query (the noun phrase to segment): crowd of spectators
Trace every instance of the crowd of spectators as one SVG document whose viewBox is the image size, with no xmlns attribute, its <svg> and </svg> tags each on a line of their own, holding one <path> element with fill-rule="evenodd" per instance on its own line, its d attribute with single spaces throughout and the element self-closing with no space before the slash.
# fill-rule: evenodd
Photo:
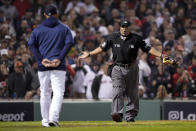
<svg viewBox="0 0 196 131">
<path fill-rule="evenodd" d="M 49 4 L 55 4 L 59 11 L 59 17 L 62 22 L 70 27 L 76 44 L 71 50 L 69 54 L 66 58 L 67 69 L 66 89 L 64 97 L 69 98 L 104 99 L 110 99 L 112 87 L 111 78 L 106 74 L 107 70 L 107 66 L 111 61 L 111 51 L 106 52 L 80 62 L 76 60 L 82 50 L 93 50 L 103 42 L 107 35 L 113 32 L 119 31 L 119 22 L 123 19 L 131 21 L 131 32 L 141 35 L 147 43 L 166 54 L 175 58 L 179 61 L 177 65 L 162 65 L 161 61 L 153 56 L 143 53 L 141 50 L 138 57 L 140 73 L 139 82 L 139 95 L 141 99 L 191 99 L 196 98 L 196 0 L 59 0 L 0 0 L 0 98 L 5 99 L 38 99 L 40 94 L 39 87 L 39 82 L 37 74 L 37 64 L 35 59 L 27 47 L 27 43 L 33 29 L 41 24 L 43 17 L 44 8 Z"/>
</svg>

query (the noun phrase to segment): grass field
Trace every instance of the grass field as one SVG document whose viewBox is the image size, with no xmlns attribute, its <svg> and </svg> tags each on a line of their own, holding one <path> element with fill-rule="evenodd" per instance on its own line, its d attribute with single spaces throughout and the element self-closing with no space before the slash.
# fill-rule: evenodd
<svg viewBox="0 0 196 131">
<path fill-rule="evenodd" d="M 61 127 L 55 127 L 45 128 L 41 126 L 40 122 L 0 122 L 0 131 L 196 131 L 196 121 L 137 121 L 134 123 L 126 123 L 128 122 L 117 123 L 110 121 L 80 121 L 64 122 L 60 122 Z"/>
</svg>

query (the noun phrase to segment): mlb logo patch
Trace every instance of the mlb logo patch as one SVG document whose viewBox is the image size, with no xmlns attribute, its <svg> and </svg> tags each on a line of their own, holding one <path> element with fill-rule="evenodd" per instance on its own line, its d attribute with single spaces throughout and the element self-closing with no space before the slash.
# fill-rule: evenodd
<svg viewBox="0 0 196 131">
<path fill-rule="evenodd" d="M 129 48 L 134 48 L 134 45 L 129 45 Z"/>
</svg>

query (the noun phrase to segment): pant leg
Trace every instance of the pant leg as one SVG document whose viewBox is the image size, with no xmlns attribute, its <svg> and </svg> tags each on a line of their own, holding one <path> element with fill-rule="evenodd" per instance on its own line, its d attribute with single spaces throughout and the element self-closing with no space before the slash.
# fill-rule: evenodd
<svg viewBox="0 0 196 131">
<path fill-rule="evenodd" d="M 120 70 L 119 66 L 114 66 L 112 72 L 112 81 L 113 85 L 112 96 L 112 110 L 111 114 L 117 113 L 119 114 L 123 114 L 124 100 L 123 91 L 124 93 L 125 88 L 125 84 L 123 79 L 121 70 Z"/>
<path fill-rule="evenodd" d="M 125 93 L 127 98 L 126 111 L 125 119 L 132 117 L 135 118 L 137 116 L 139 109 L 139 102 L 138 91 L 139 75 L 139 68 L 137 63 L 131 67 L 129 72 L 128 73 L 125 78 L 126 78 L 126 89 Z"/>
<path fill-rule="evenodd" d="M 51 75 L 50 80 L 51 78 L 51 83 L 53 94 L 52 102 L 51 102 L 49 114 L 49 121 L 54 121 L 58 122 L 59 118 L 59 116 L 61 109 L 63 99 L 65 88 L 65 76 L 66 72 L 65 71 L 53 70 L 52 72 L 51 70 Z"/>
<path fill-rule="evenodd" d="M 47 124 L 49 121 L 49 111 L 51 100 L 51 92 L 50 77 L 50 72 L 48 71 L 40 72 L 39 70 L 38 75 L 40 83 L 40 104 L 41 112 L 42 120 L 42 124 L 46 124 L 45 123 Z"/>
</svg>

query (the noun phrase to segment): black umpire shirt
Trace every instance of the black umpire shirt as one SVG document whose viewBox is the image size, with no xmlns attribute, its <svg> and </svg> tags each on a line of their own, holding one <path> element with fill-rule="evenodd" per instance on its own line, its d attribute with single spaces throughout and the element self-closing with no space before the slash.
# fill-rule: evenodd
<svg viewBox="0 0 196 131">
<path fill-rule="evenodd" d="M 136 60 L 138 52 L 138 50 L 140 47 L 143 51 L 148 53 L 151 48 L 152 47 L 143 41 L 142 37 L 136 34 L 130 33 L 128 36 L 124 37 L 119 33 L 121 32 L 116 32 L 111 34 L 107 37 L 107 38 L 104 43 L 102 43 L 100 47 L 101 47 L 103 51 L 107 51 L 108 49 L 112 48 L 113 58 L 113 62 L 125 64 L 128 64 L 134 62 Z"/>
</svg>

